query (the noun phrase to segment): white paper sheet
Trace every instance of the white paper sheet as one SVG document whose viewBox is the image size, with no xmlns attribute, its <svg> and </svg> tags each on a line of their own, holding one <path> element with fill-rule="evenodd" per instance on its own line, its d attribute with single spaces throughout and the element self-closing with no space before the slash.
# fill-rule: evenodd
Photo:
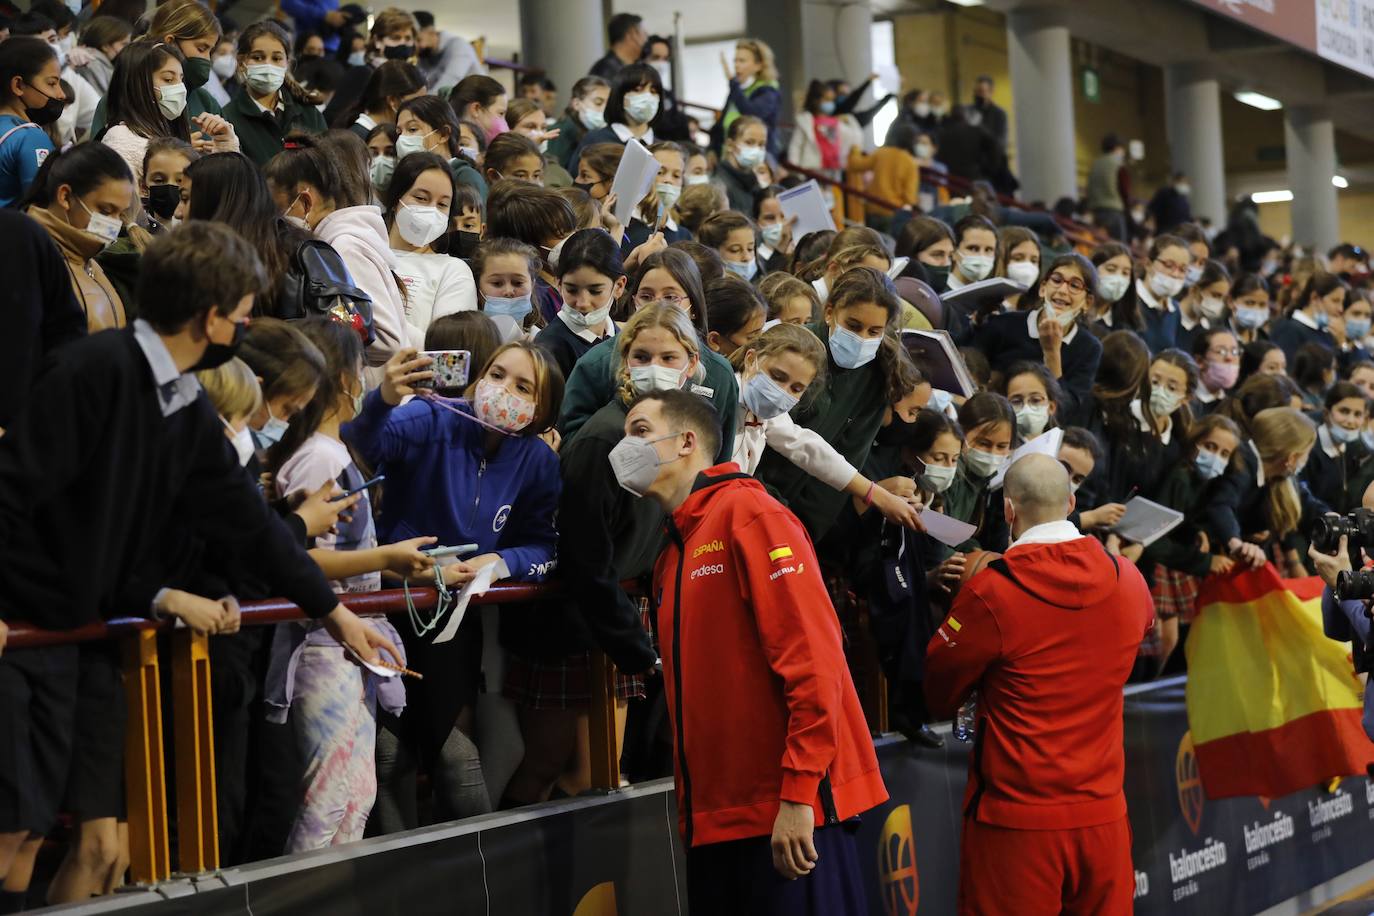
<svg viewBox="0 0 1374 916">
<path fill-rule="evenodd" d="M 370 663 L 361 658 L 350 646 L 344 646 L 346 652 L 354 658 L 360 666 L 379 677 L 390 678 L 399 676 L 400 672 L 380 665 Z M 389 653 L 384 653 L 384 650 L 378 650 L 379 657 L 386 658 Z M 391 659 L 394 663 L 397 660 Z"/>
<path fill-rule="evenodd" d="M 878 88 L 890 94 L 900 93 L 902 82 L 901 74 L 895 65 L 887 64 L 877 66 L 875 70 L 877 77 L 876 84 Z M 881 98 L 881 92 L 874 91 L 875 98 Z"/>
<path fill-rule="evenodd" d="M 1039 436 L 1026 442 L 1014 451 L 1003 468 L 993 479 L 989 485 L 989 489 L 996 489 L 1001 487 L 1006 473 L 1015 461 L 1027 455 L 1036 454 L 1044 454 L 1057 459 L 1063 439 L 1063 428 L 1056 428 L 1045 432 Z"/>
<path fill-rule="evenodd" d="M 474 578 L 462 587 L 450 612 L 449 620 L 439 635 L 434 641 L 435 646 L 451 640 L 455 635 L 465 615 L 467 607 L 472 597 L 484 594 L 491 587 L 497 571 L 497 564 L 492 563 L 484 567 L 475 574 Z"/>
<path fill-rule="evenodd" d="M 833 218 L 831 207 L 833 203 L 833 197 L 823 192 L 815 179 L 779 194 L 777 199 L 786 219 L 797 218 L 792 233 L 793 239 L 800 239 L 805 235 L 814 231 L 835 231 L 836 227 Z"/>
<path fill-rule="evenodd" d="M 632 139 L 626 146 L 612 184 L 611 192 L 617 196 L 615 215 L 622 225 L 627 226 L 637 207 L 653 186 L 661 166 L 650 151 L 640 141 Z"/>
<path fill-rule="evenodd" d="M 920 520 L 924 524 L 926 532 L 933 538 L 951 547 L 956 547 L 971 538 L 977 530 L 976 526 L 958 520 L 929 508 L 923 508 L 919 513 Z"/>
</svg>

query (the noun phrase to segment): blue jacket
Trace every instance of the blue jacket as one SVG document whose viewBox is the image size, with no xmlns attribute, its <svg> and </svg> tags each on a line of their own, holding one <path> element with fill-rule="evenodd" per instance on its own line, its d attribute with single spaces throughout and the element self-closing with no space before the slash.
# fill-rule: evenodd
<svg viewBox="0 0 1374 916">
<path fill-rule="evenodd" d="M 382 544 L 432 534 L 442 547 L 476 543 L 479 553 L 498 552 L 515 580 L 542 581 L 553 571 L 557 561 L 557 532 L 553 522 L 562 490 L 558 456 L 542 440 L 532 436 L 507 437 L 493 456 L 484 452 L 485 427 L 419 398 L 393 410 L 375 389 L 367 395 L 361 414 L 342 428 L 343 437 L 363 458 L 387 476 L 382 510 L 375 524 Z M 466 401 L 458 407 L 471 415 Z"/>
<path fill-rule="evenodd" d="M 1363 601 L 1337 601 L 1332 588 L 1326 587 L 1322 596 L 1322 612 L 1324 633 L 1328 638 L 1343 642 L 1356 642 L 1368 644 L 1372 624 Z M 1364 711 L 1362 722 L 1366 734 L 1374 740 L 1374 690 L 1366 690 L 1364 696 Z"/>
<path fill-rule="evenodd" d="M 297 34 L 309 31 L 320 33 L 327 54 L 338 50 L 340 39 L 337 31 L 325 25 L 324 18 L 327 13 L 339 10 L 339 0 L 281 0 L 281 10 L 293 19 Z"/>
</svg>

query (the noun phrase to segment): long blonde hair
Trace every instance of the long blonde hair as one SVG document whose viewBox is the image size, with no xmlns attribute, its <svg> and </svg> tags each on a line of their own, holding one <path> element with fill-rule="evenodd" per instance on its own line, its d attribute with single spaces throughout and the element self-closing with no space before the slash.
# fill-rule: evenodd
<svg viewBox="0 0 1374 916">
<path fill-rule="evenodd" d="M 1251 421 L 1250 430 L 1254 444 L 1262 462 L 1270 462 L 1310 450 L 1315 444 L 1317 436 L 1315 424 L 1299 411 L 1291 407 L 1276 407 L 1259 411 Z M 1267 504 L 1271 533 L 1274 538 L 1282 538 L 1296 529 L 1301 519 L 1301 504 L 1291 475 L 1266 484 Z"/>
<path fill-rule="evenodd" d="M 701 361 L 701 343 L 691 319 L 686 311 L 677 306 L 663 302 L 639 308 L 620 331 L 617 337 L 616 354 L 616 376 L 619 382 L 617 390 L 618 395 L 624 404 L 629 405 L 637 395 L 631 378 L 628 360 L 630 349 L 639 333 L 648 329 L 661 328 L 671 333 L 697 363 L 693 376 L 693 381 L 699 381 L 705 376 Z"/>
<path fill-rule="evenodd" d="M 756 81 L 775 82 L 779 81 L 779 75 L 776 65 L 774 53 L 769 45 L 758 39 L 740 39 L 736 44 L 736 48 L 746 50 L 753 54 L 760 64 L 760 72 L 756 77 Z"/>
</svg>

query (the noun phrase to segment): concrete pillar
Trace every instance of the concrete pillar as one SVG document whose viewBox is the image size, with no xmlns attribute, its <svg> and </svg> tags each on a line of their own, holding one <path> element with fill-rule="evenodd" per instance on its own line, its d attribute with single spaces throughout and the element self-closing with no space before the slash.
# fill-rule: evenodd
<svg viewBox="0 0 1374 916">
<path fill-rule="evenodd" d="M 1176 64 L 1165 67 L 1167 130 L 1173 170 L 1187 173 L 1191 187 L 1190 203 L 1194 217 L 1209 217 L 1214 226 L 1225 226 L 1227 217 L 1220 94 L 1220 85 L 1208 66 L 1197 64 Z"/>
<path fill-rule="evenodd" d="M 522 53 L 522 61 L 541 65 L 557 86 L 561 97 L 567 98 L 574 82 L 587 74 L 593 64 L 604 55 L 608 46 L 602 0 L 520 0 L 519 7 Z"/>
<path fill-rule="evenodd" d="M 827 80 L 842 78 L 855 85 L 863 81 L 872 70 L 871 26 L 873 18 L 870 0 L 746 0 L 746 35 L 766 42 L 774 52 L 784 96 L 783 121 L 789 121 L 803 98 L 810 78 Z"/>
<path fill-rule="evenodd" d="M 1063 12 L 1055 9 L 1016 9 L 1007 15 L 1008 50 L 1013 99 L 1012 121 L 1016 138 L 1015 171 L 1021 182 L 1020 197 L 1029 200 L 1042 200 L 1049 204 L 1062 197 L 1077 198 L 1077 178 L 1070 34 Z"/>
<path fill-rule="evenodd" d="M 1285 109 L 1285 140 L 1289 188 L 1293 194 L 1291 209 L 1292 235 L 1295 242 L 1313 246 L 1323 254 L 1340 241 L 1337 189 L 1330 183 L 1337 169 L 1333 123 L 1328 113 L 1317 109 L 1294 107 Z"/>
</svg>

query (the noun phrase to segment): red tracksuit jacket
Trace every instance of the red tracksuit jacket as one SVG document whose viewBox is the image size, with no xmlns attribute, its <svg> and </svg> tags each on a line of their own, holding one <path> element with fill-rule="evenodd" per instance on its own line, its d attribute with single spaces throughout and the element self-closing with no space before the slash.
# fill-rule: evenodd
<svg viewBox="0 0 1374 916">
<path fill-rule="evenodd" d="M 670 544 L 658 560 L 654 579 L 668 706 L 675 737 L 675 771 L 680 827 L 688 847 L 771 834 L 781 799 L 814 807 L 817 826 L 849 818 L 887 800 L 870 734 L 844 656 L 840 627 L 827 593 L 809 536 L 796 518 L 732 462 L 704 471 L 691 495 L 669 519 Z"/>
<path fill-rule="evenodd" d="M 1106 824 L 1125 816 L 1122 689 L 1133 666 L 1142 637 L 1153 624 L 1153 603 L 1139 571 L 1128 561 L 1109 556 L 1096 539 L 1081 537 L 1054 544 L 1030 544 L 1011 548 L 1003 559 L 1015 582 L 994 568 L 983 569 L 961 587 L 952 609 L 928 645 L 925 693 L 932 715 L 951 717 L 975 687 L 979 692 L 975 742 L 965 800 L 965 814 L 987 824 L 1024 829 L 1066 829 Z"/>
</svg>

